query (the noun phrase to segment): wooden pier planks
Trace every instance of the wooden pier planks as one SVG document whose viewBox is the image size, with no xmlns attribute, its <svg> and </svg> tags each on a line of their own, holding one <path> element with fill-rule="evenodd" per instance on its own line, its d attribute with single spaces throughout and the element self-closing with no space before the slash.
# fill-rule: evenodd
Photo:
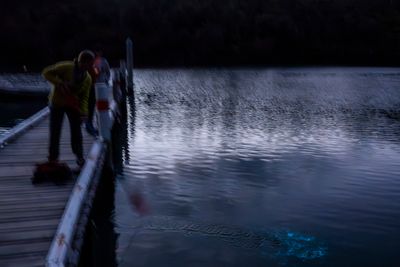
<svg viewBox="0 0 400 267">
<path fill-rule="evenodd" d="M 73 186 L 73 181 L 61 186 L 49 183 L 32 186 L 31 179 L 35 163 L 45 161 L 47 156 L 49 124 L 48 117 L 37 125 L 0 150 L 0 266 L 44 266 L 45 259 Z M 65 117 L 60 146 L 60 160 L 67 162 L 72 168 L 76 167 L 75 159 L 70 146 L 70 138 L 68 121 Z M 90 136 L 82 129 L 84 140 L 84 151 L 86 155 L 95 139 Z"/>
</svg>

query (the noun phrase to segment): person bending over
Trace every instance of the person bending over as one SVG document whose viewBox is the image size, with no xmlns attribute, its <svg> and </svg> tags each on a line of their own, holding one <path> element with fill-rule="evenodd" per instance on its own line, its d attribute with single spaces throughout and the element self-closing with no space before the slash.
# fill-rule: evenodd
<svg viewBox="0 0 400 267">
<path fill-rule="evenodd" d="M 77 164 L 81 169 L 85 162 L 83 155 L 82 135 L 81 128 L 81 123 L 86 120 L 88 109 L 88 99 L 92 81 L 88 71 L 93 66 L 95 57 L 94 53 L 89 50 L 85 50 L 80 53 L 78 57 L 72 61 L 63 61 L 47 67 L 42 72 L 43 77 L 53 85 L 49 97 L 50 119 L 50 139 L 48 157 L 49 162 L 57 162 L 59 155 L 59 148 L 60 138 L 64 115 L 67 115 L 70 125 L 72 151 L 77 157 Z"/>
</svg>

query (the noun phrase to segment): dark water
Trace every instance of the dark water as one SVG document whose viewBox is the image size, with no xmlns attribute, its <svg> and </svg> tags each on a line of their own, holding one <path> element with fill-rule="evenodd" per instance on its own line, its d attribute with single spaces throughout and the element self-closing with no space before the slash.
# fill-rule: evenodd
<svg viewBox="0 0 400 267">
<path fill-rule="evenodd" d="M 119 266 L 364 266 L 400 266 L 400 123 L 400 69 L 381 69 L 318 68 L 314 69 L 287 69 L 195 70 L 144 70 L 135 72 L 136 100 L 128 102 L 128 126 L 118 140 L 122 149 L 123 171 L 117 178 L 115 209 L 112 221 L 118 235 L 116 253 Z M 45 101 L 1 99 L 0 104 L 0 134 L 46 105 Z M 102 246 L 101 250 L 110 258 L 115 247 L 111 223 L 97 224 L 93 240 Z M 100 205 L 108 217 L 113 196 L 107 196 Z"/>
<path fill-rule="evenodd" d="M 29 99 L 23 98 L 17 98 L 15 97 L 11 98 L 4 96 L 0 100 L 0 135 L 4 134 L 10 130 L 13 127 L 25 119 L 31 116 L 46 106 L 47 102 L 46 97 L 40 98 Z"/>
<path fill-rule="evenodd" d="M 126 144 L 123 148 L 124 169 L 118 180 L 116 194 L 115 226 L 118 237 L 117 259 L 120 266 L 377 266 L 400 266 L 400 89 L 400 69 L 384 69 L 316 68 L 318 69 L 158 70 L 143 70 L 135 73 L 136 95 L 135 105 L 130 101 Z"/>
</svg>

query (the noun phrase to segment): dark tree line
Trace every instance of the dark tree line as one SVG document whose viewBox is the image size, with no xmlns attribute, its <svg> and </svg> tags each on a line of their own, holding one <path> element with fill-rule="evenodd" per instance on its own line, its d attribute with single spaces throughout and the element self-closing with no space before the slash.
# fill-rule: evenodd
<svg viewBox="0 0 400 267">
<path fill-rule="evenodd" d="M 126 36 L 133 38 L 135 62 L 136 66 L 168 66 L 260 64 L 264 65 L 309 64 L 397 65 L 400 59 L 400 0 L 392 0 L 213 0 L 65 0 L 61 1 L 47 0 L 21 0 L 1 4 L 0 12 L 1 58 L 0 67 L 4 69 L 17 68 L 25 64 L 32 69 L 39 69 L 45 65 L 58 60 L 72 58 L 79 50 L 101 44 L 107 56 L 115 66 L 124 55 Z"/>
</svg>

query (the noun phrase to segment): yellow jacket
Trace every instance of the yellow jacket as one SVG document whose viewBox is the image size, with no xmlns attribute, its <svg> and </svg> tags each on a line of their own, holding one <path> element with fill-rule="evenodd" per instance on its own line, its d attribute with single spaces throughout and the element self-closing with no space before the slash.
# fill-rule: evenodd
<svg viewBox="0 0 400 267">
<path fill-rule="evenodd" d="M 78 99 L 80 112 L 83 115 L 87 115 L 88 111 L 88 103 L 89 93 L 91 88 L 92 80 L 88 72 L 81 73 L 77 72 L 74 61 L 63 61 L 47 67 L 43 70 L 42 74 L 44 78 L 50 82 L 53 86 L 49 95 L 49 101 L 52 106 L 61 107 L 69 106 L 68 105 L 66 98 L 58 88 L 58 86 L 65 82 L 69 83 L 71 90 L 71 94 Z M 83 76 L 78 79 L 78 75 L 82 74 Z"/>
</svg>

